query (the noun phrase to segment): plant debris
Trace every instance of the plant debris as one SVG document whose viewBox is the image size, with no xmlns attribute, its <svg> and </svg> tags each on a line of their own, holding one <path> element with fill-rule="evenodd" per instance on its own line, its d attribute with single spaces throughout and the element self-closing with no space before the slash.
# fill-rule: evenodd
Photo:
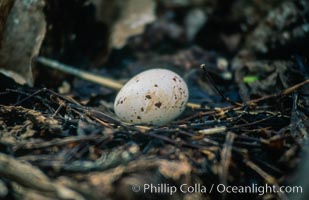
<svg viewBox="0 0 309 200">
<path fill-rule="evenodd" d="M 14 3 L 7 17 L 3 31 L 1 40 L 0 36 L 0 40 L 1 47 L 0 52 L 0 72 L 14 79 L 17 83 L 33 85 L 33 81 L 31 68 L 33 56 L 34 57 L 38 55 L 42 42 L 45 36 L 46 28 L 46 24 L 43 13 L 44 1 L 32 1 L 24 0 L 20 2 L 18 0 Z"/>
<path fill-rule="evenodd" d="M 305 0 L 295 1 L 253 1 L 237 0 L 228 2 L 208 0 L 151 0 L 147 1 L 131 0 L 124 3 L 120 1 L 75 0 L 35 1 L 0 1 L 0 61 L 2 70 L 9 69 L 19 74 L 30 83 L 30 67 L 33 63 L 34 87 L 18 84 L 7 77 L 0 75 L 0 199 L 91 199 L 199 199 L 204 200 L 226 199 L 283 200 L 308 198 L 308 182 L 305 175 L 308 169 L 309 97 L 308 29 L 308 4 Z M 174 71 L 186 81 L 190 95 L 185 111 L 176 119 L 164 125 L 130 124 L 121 121 L 115 114 L 113 107 L 115 98 L 120 88 L 135 75 L 150 68 L 164 68 Z M 290 192 L 273 192 L 257 189 L 268 185 L 277 190 L 283 187 L 294 189 Z M 13 24 L 17 7 L 25 23 Z M 222 187 L 235 186 L 238 190 L 234 192 L 222 192 Z M 36 20 L 30 20 L 34 31 L 25 31 L 31 17 Z M 15 49 L 19 50 L 8 55 L 8 49 Z M 12 40 L 21 34 L 24 40 Z M 19 9 L 27 4 L 29 9 Z M 252 192 L 242 191 L 250 187 Z M 158 102 L 157 108 L 164 106 Z"/>
</svg>

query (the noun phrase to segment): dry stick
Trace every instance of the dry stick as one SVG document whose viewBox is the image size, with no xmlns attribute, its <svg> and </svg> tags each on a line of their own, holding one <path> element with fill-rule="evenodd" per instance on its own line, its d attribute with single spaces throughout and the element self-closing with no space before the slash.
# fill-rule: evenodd
<svg viewBox="0 0 309 200">
<path fill-rule="evenodd" d="M 282 96 L 290 94 L 295 91 L 299 89 L 304 86 L 304 85 L 309 84 L 309 79 L 308 79 L 304 81 L 288 88 L 279 93 L 269 95 L 259 98 L 248 101 L 239 105 L 233 105 L 220 108 L 222 111 L 226 111 L 232 109 L 237 108 L 239 109 L 247 105 L 248 105 L 260 102 L 266 100 Z M 211 110 L 213 111 L 200 112 L 192 116 L 186 118 L 182 120 L 180 120 L 180 122 L 187 121 L 196 117 L 214 114 L 218 111 L 215 110 Z"/>
<path fill-rule="evenodd" d="M 96 75 L 82 70 L 77 69 L 68 65 L 63 64 L 58 62 L 54 60 L 43 57 L 39 57 L 35 60 L 38 62 L 46 66 L 71 74 L 83 79 L 96 83 L 100 84 L 115 90 L 119 90 L 121 89 L 123 85 L 119 83 L 115 80 Z"/>
<path fill-rule="evenodd" d="M 233 132 L 228 132 L 226 136 L 226 139 L 223 148 L 221 152 L 221 159 L 219 168 L 219 172 L 220 182 L 225 185 L 227 185 L 227 181 L 229 173 L 229 168 L 232 161 L 232 151 L 234 139 L 236 138 L 236 134 L 232 133 Z M 223 193 L 223 199 L 227 198 L 226 197 L 226 193 Z"/>
<path fill-rule="evenodd" d="M 15 182 L 24 187 L 39 193 L 44 193 L 45 196 L 50 197 L 56 199 L 69 199 L 84 200 L 84 198 L 78 193 L 62 185 L 52 181 L 39 169 L 27 163 L 25 163 L 5 154 L 0 153 L 0 177 L 3 177 L 7 179 Z"/>
<path fill-rule="evenodd" d="M 272 185 L 273 186 L 274 186 L 276 190 L 275 194 L 279 196 L 280 199 L 284 200 L 288 200 L 288 198 L 285 193 L 284 193 L 279 190 L 280 188 L 279 184 L 278 183 L 274 177 L 270 175 L 258 166 L 253 162 L 247 158 L 245 160 L 245 164 L 250 168 L 260 175 L 266 182 L 266 183 L 270 184 L 273 189 Z M 263 186 L 266 187 L 266 186 L 267 185 Z"/>
<path fill-rule="evenodd" d="M 277 97 L 282 95 L 286 95 L 291 93 L 305 85 L 309 83 L 309 79 L 306 80 L 300 83 L 290 87 L 284 90 L 280 93 L 275 94 L 267 96 L 266 96 L 256 99 L 246 102 L 245 104 L 249 104 L 254 103 L 271 98 Z M 244 106 L 244 104 L 234 102 L 231 102 L 231 100 L 227 97 L 224 96 L 216 86 L 214 82 L 209 74 L 209 73 L 205 67 L 205 64 L 203 64 L 199 67 L 205 71 L 208 79 L 214 88 L 222 98 L 232 103 L 236 106 Z"/>
<path fill-rule="evenodd" d="M 73 143 L 85 141 L 96 141 L 103 140 L 101 141 L 108 139 L 108 136 L 104 136 L 98 135 L 100 136 L 94 135 L 96 136 L 70 136 L 65 138 L 59 139 L 55 139 L 50 141 L 44 142 L 29 142 L 25 144 L 26 143 L 17 143 L 17 145 L 14 149 L 15 151 L 19 149 L 34 149 L 47 148 L 53 146 L 59 146 L 68 144 Z"/>
<path fill-rule="evenodd" d="M 224 132 L 227 130 L 227 127 L 223 126 L 221 126 L 217 127 L 211 128 L 199 130 L 198 133 L 208 135 L 219 133 Z"/>
<path fill-rule="evenodd" d="M 225 96 L 217 87 L 214 81 L 211 77 L 210 73 L 209 72 L 206 68 L 205 64 L 201 64 L 200 66 L 202 70 L 203 70 L 206 75 L 206 77 L 211 85 L 215 91 L 216 92 L 221 96 L 221 98 L 230 103 L 234 105 L 238 105 L 240 104 L 233 101 L 228 97 Z"/>
<path fill-rule="evenodd" d="M 48 58 L 42 57 L 38 57 L 36 60 L 37 62 L 49 67 L 74 75 L 85 80 L 93 82 L 104 86 L 115 90 L 120 90 L 123 86 L 124 85 L 120 83 L 115 80 L 108 78 L 107 78 L 91 73 L 81 70 L 75 68 L 71 66 L 63 64 L 59 62 Z M 201 105 L 189 102 L 188 101 L 187 106 L 193 108 L 200 108 L 200 106 Z"/>
<path fill-rule="evenodd" d="M 266 96 L 256 99 L 248 101 L 247 104 L 256 103 L 260 101 L 265 100 L 272 98 L 278 97 L 282 95 L 286 95 L 290 94 L 296 90 L 299 89 L 305 85 L 309 83 L 309 79 L 308 79 L 304 81 L 288 88 L 279 93 Z"/>
</svg>

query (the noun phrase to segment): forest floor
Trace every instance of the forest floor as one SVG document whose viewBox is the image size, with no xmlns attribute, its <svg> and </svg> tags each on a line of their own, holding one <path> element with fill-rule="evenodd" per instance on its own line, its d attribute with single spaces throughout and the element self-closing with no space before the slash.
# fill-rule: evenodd
<svg viewBox="0 0 309 200">
<path fill-rule="evenodd" d="M 292 1 L 256 1 L 236 0 L 227 2 L 222 0 L 145 0 L 111 1 L 89 0 L 23 1 L 4 0 L 0 5 L 0 199 L 203 199 L 207 200 L 224 199 L 250 199 L 254 200 L 287 199 L 307 199 L 309 182 L 305 177 L 308 169 L 309 97 L 309 4 L 306 0 Z M 107 84 L 99 84 L 94 80 L 79 77 L 86 72 L 110 79 L 115 83 L 121 85 L 138 73 L 151 68 L 165 68 L 177 72 L 187 83 L 190 95 L 186 110 L 175 120 L 162 126 L 146 125 L 133 125 L 122 122 L 114 113 L 114 102 L 118 89 Z M 66 64 L 80 71 L 74 73 L 53 68 L 53 63 L 60 67 Z"/>
</svg>

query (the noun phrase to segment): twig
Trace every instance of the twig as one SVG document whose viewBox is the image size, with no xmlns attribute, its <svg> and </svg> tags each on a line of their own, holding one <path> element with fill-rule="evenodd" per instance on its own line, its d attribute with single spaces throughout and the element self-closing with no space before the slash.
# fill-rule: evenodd
<svg viewBox="0 0 309 200">
<path fill-rule="evenodd" d="M 254 99 L 238 105 L 232 105 L 221 108 L 219 108 L 223 111 L 226 111 L 232 109 L 240 109 L 244 107 L 245 106 L 251 105 L 262 101 L 283 96 L 290 94 L 296 90 L 297 90 L 309 83 L 309 79 L 288 88 L 279 93 L 269 95 L 261 97 L 261 98 Z M 216 114 L 217 111 L 215 110 L 211 110 L 213 111 L 200 112 L 196 113 L 196 114 L 179 121 L 178 123 L 182 123 L 186 121 L 190 120 L 194 118 L 203 116 L 208 115 Z"/>
<path fill-rule="evenodd" d="M 232 149 L 234 140 L 236 136 L 234 133 L 230 132 L 228 132 L 228 134 L 226 136 L 226 140 L 224 144 L 223 148 L 221 152 L 221 159 L 219 168 L 220 182 L 225 185 L 227 185 L 227 182 L 229 170 L 230 164 L 232 160 Z M 223 199 L 227 198 L 226 197 L 226 193 L 223 194 Z"/>
<path fill-rule="evenodd" d="M 101 141 L 105 140 L 109 138 L 108 136 L 95 135 L 93 136 L 70 136 L 65 138 L 50 140 L 52 141 L 43 142 L 37 143 L 39 142 L 28 142 L 25 144 L 17 144 L 17 147 L 16 145 L 15 150 L 20 149 L 34 149 L 45 148 L 55 146 L 65 145 L 69 143 L 75 143 L 85 141 Z"/>
<path fill-rule="evenodd" d="M 278 191 L 276 194 L 280 197 L 280 199 L 284 200 L 288 200 L 288 197 L 283 193 L 278 190 L 279 189 L 279 185 L 275 178 L 267 173 L 253 162 L 250 160 L 249 159 L 245 159 L 245 164 L 250 168 L 260 175 L 266 182 L 267 183 L 271 184 L 271 185 L 275 186 Z"/>
<path fill-rule="evenodd" d="M 78 193 L 66 187 L 59 184 L 53 182 L 44 174 L 37 168 L 26 163 L 17 160 L 5 154 L 0 153 L 0 177 L 4 177 L 17 183 L 25 187 L 25 188 L 29 188 L 35 190 L 39 192 L 44 192 L 44 196 L 48 196 L 53 197 L 56 199 L 69 199 L 84 200 L 84 198 Z"/>
<path fill-rule="evenodd" d="M 46 66 L 71 74 L 83 79 L 102 85 L 115 90 L 119 90 L 124 86 L 115 80 L 96 75 L 82 70 L 77 69 L 71 66 L 63 64 L 54 60 L 43 57 L 39 57 L 35 60 L 38 62 Z"/>
<path fill-rule="evenodd" d="M 221 127 L 216 127 L 212 128 L 199 130 L 198 133 L 205 134 L 205 135 L 209 135 L 222 132 L 226 131 L 228 129 L 224 126 L 219 126 Z"/>
<path fill-rule="evenodd" d="M 211 77 L 211 76 L 206 68 L 205 64 L 201 64 L 200 66 L 203 71 L 204 71 L 209 82 L 213 88 L 221 97 L 221 98 L 230 103 L 234 105 L 239 105 L 239 103 L 233 101 L 228 97 L 225 96 L 217 87 L 215 83 Z"/>
<path fill-rule="evenodd" d="M 255 99 L 249 101 L 245 104 L 250 104 L 257 103 L 257 102 L 269 99 L 278 97 L 283 95 L 287 95 L 290 94 L 296 90 L 300 89 L 300 88 L 309 83 L 309 79 L 306 80 L 302 82 L 292 86 L 286 89 L 279 93 L 270 95 Z"/>
</svg>

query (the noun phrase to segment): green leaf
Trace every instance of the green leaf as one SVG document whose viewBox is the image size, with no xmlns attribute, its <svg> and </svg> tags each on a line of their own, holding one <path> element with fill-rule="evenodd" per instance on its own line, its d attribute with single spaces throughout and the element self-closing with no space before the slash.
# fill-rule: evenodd
<svg viewBox="0 0 309 200">
<path fill-rule="evenodd" d="M 258 80 L 258 76 L 250 75 L 243 77 L 243 81 L 244 83 L 248 83 L 249 84 L 254 82 Z"/>
</svg>

